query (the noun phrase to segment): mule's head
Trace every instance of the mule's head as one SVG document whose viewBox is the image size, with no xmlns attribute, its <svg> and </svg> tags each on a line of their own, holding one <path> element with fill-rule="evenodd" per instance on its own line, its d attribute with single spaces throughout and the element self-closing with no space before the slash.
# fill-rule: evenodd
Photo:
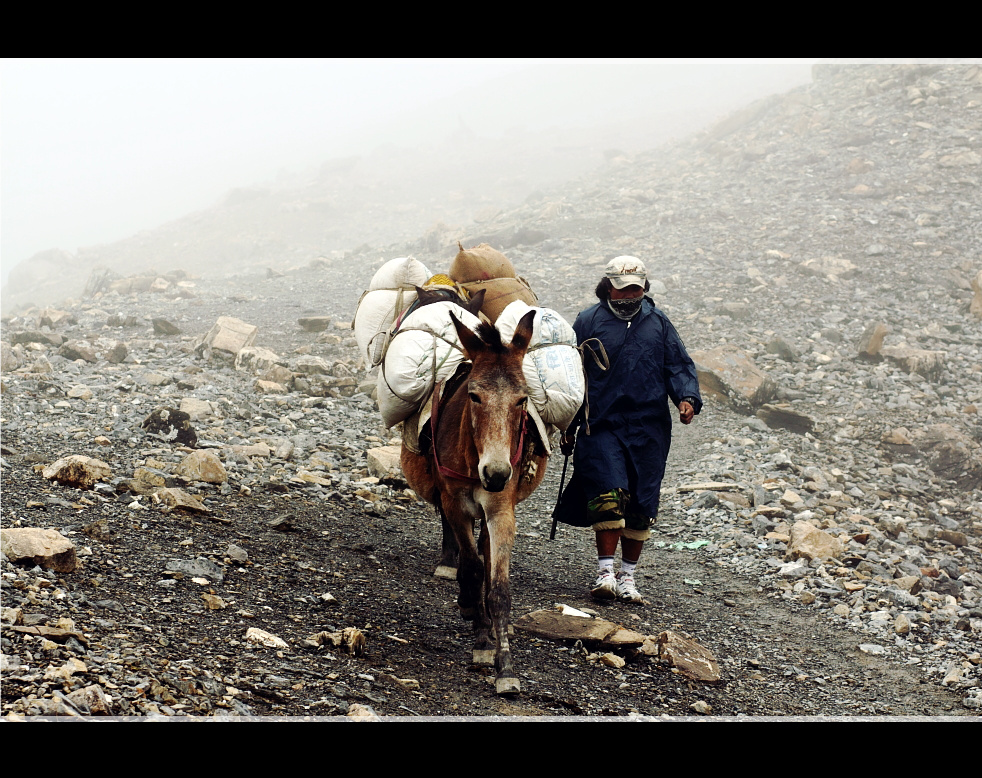
<svg viewBox="0 0 982 778">
<path fill-rule="evenodd" d="M 529 311 L 520 320 L 510 343 L 503 343 L 499 330 L 483 322 L 475 333 L 451 315 L 461 343 L 469 360 L 473 363 L 467 386 L 467 410 L 478 460 L 478 477 L 483 488 L 490 492 L 501 492 L 513 474 L 513 461 L 520 446 L 528 399 L 528 392 L 522 369 L 522 362 L 532 336 L 535 311 Z"/>
</svg>

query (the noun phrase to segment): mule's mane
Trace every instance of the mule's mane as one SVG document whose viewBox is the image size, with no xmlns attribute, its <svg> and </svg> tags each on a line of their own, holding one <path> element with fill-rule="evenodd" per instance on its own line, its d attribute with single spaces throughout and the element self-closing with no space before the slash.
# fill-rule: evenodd
<svg viewBox="0 0 982 778">
<path fill-rule="evenodd" d="M 500 332 L 492 324 L 482 321 L 477 329 L 476 333 L 492 353 L 501 354 L 505 353 L 507 347 L 502 341 Z"/>
</svg>

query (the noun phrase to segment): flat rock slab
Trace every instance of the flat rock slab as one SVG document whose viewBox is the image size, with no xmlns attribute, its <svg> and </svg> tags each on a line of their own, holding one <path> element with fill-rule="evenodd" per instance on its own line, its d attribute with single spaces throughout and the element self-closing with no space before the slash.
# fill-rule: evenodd
<svg viewBox="0 0 982 778">
<path fill-rule="evenodd" d="M 210 513 L 209 509 L 202 503 L 201 499 L 178 488 L 159 488 L 154 492 L 161 501 L 170 508 L 202 513 Z"/>
<path fill-rule="evenodd" d="M 807 260 L 801 263 L 800 268 L 805 273 L 810 275 L 839 278 L 851 278 L 859 274 L 859 268 L 850 260 L 837 257 L 822 257 Z"/>
<path fill-rule="evenodd" d="M 297 320 L 299 325 L 303 330 L 310 332 L 319 332 L 327 330 L 330 326 L 331 320 L 331 316 L 315 316 L 313 317 L 303 317 Z"/>
<path fill-rule="evenodd" d="M 230 447 L 233 453 L 240 456 L 268 458 L 273 453 L 266 443 L 261 442 L 254 444 L 235 444 Z"/>
<path fill-rule="evenodd" d="M 69 638 L 73 638 L 84 644 L 88 642 L 83 634 L 75 631 L 62 628 L 43 625 L 33 625 L 31 626 L 10 626 L 12 631 L 44 638 L 53 642 L 60 643 L 65 643 Z"/>
<path fill-rule="evenodd" d="M 224 579 L 224 573 L 222 567 L 216 563 L 204 557 L 199 557 L 192 560 L 173 559 L 167 562 L 165 573 L 179 574 L 191 578 L 204 578 L 220 584 Z"/>
<path fill-rule="evenodd" d="M 677 486 L 677 491 L 681 493 L 689 492 L 710 491 L 732 491 L 736 485 L 733 481 L 727 482 L 704 482 L 689 484 L 685 484 Z"/>
<path fill-rule="evenodd" d="M 659 634 L 657 640 L 660 658 L 679 670 L 684 675 L 696 681 L 709 682 L 716 682 L 720 680 L 721 676 L 718 664 L 712 653 L 693 639 L 672 631 L 666 631 Z"/>
<path fill-rule="evenodd" d="M 587 618 L 563 614 L 557 611 L 541 610 L 525 615 L 514 623 L 515 628 L 549 639 L 560 640 L 582 640 L 627 647 L 640 646 L 644 641 L 644 636 L 626 629 L 615 623 L 596 618 Z"/>
<path fill-rule="evenodd" d="M 936 380 L 940 378 L 945 369 L 945 352 L 920 349 L 901 346 L 886 346 L 881 349 L 882 355 L 896 364 L 905 371 L 912 374 L 916 373 L 930 380 Z"/>
</svg>

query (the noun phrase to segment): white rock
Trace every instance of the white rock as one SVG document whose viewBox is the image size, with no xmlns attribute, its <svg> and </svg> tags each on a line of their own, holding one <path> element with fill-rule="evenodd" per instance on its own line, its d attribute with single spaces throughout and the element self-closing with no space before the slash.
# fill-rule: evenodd
<svg viewBox="0 0 982 778">
<path fill-rule="evenodd" d="M 254 627 L 250 627 L 246 632 L 245 639 L 250 644 L 280 649 L 286 649 L 289 647 L 287 643 L 277 636 Z"/>
</svg>

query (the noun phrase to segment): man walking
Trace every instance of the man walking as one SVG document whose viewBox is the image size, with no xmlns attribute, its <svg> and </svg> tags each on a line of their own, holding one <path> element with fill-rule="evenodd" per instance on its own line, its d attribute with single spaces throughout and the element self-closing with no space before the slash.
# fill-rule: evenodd
<svg viewBox="0 0 982 778">
<path fill-rule="evenodd" d="M 634 572 L 658 509 L 661 484 L 671 441 L 672 421 L 669 400 L 678 408 L 680 422 L 688 425 L 703 407 L 695 367 L 670 319 L 643 293 L 649 290 L 645 265 L 636 257 L 620 256 L 609 262 L 595 293 L 601 302 L 581 312 L 573 325 L 580 345 L 593 338 L 601 341 L 611 366 L 605 371 L 587 361 L 588 403 L 562 437 L 563 454 L 573 451 L 576 489 L 585 497 L 588 520 L 595 531 L 598 560 L 598 577 L 591 591 L 593 598 L 645 602 L 635 585 Z M 621 568 L 615 577 L 614 562 L 618 541 L 621 546 Z M 576 436 L 577 426 L 584 432 Z"/>
</svg>

